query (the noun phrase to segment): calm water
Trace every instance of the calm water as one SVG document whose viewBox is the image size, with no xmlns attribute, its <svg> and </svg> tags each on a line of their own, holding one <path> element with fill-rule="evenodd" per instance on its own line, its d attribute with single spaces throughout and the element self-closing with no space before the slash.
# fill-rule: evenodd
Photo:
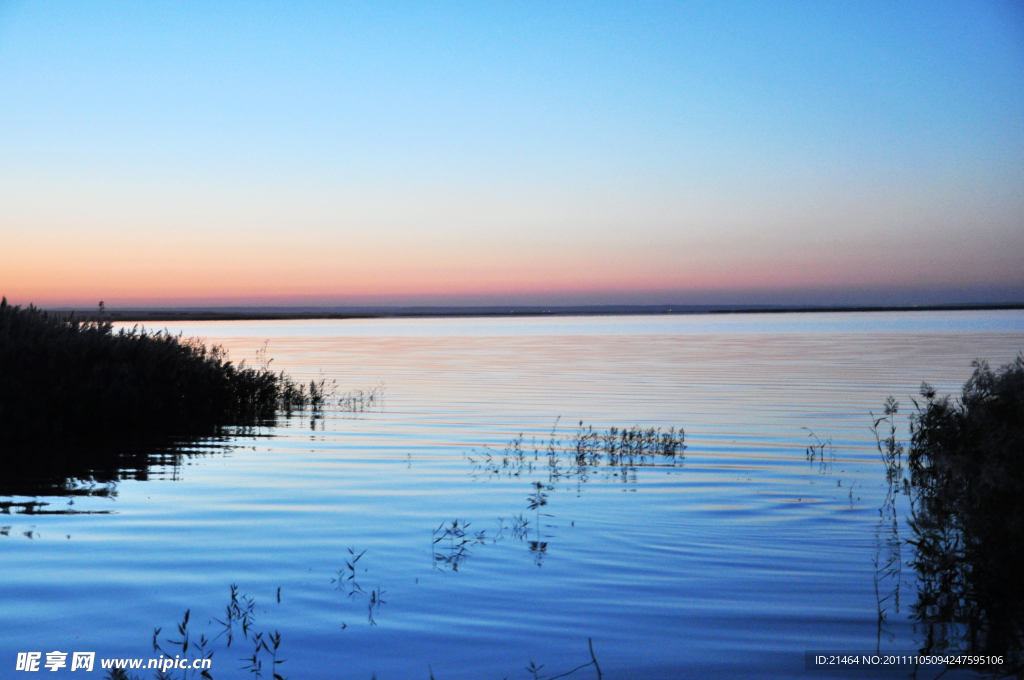
<svg viewBox="0 0 1024 680">
<path fill-rule="evenodd" d="M 915 587 L 906 549 L 901 573 L 883 575 L 882 591 L 900 590 L 900 603 L 887 599 L 881 628 L 875 584 L 887 540 L 878 523 L 886 486 L 868 415 L 893 394 L 906 407 L 924 379 L 943 391 L 958 391 L 977 357 L 1004 364 L 1024 348 L 1024 313 L 1010 312 L 575 318 L 224 322 L 171 325 L 171 330 L 226 345 L 233 358 L 253 360 L 265 340 L 273 368 L 336 382 L 338 394 L 383 385 L 384 398 L 363 412 L 328 410 L 322 419 L 297 417 L 278 426 L 194 446 L 181 464 L 151 469 L 147 481 L 120 480 L 109 496 L 3 497 L 0 502 L 48 502 L 29 515 L 17 504 L 0 516 L 2 571 L 0 662 L 11 677 L 17 651 L 96 651 L 98 657 L 151 657 L 154 628 L 163 649 L 178 653 L 176 625 L 188 608 L 191 641 L 220 634 L 231 583 L 252 600 L 253 631 L 281 632 L 279 673 L 289 678 L 427 679 L 481 678 L 528 678 L 531 661 L 553 676 L 590 661 L 589 637 L 606 678 L 823 677 L 803 670 L 805 649 L 916 649 L 922 641 L 907 616 Z M 632 426 L 685 428 L 687 449 L 673 460 L 655 456 L 634 466 L 592 466 L 582 478 L 560 451 L 570 446 L 580 421 L 596 430 Z M 237 625 L 230 649 L 224 635 L 211 643 L 215 678 L 253 677 L 242 668 L 253 647 Z M 825 465 L 806 460 L 811 434 L 832 445 Z M 522 460 L 504 463 L 507 447 L 522 434 Z M 434 541 L 457 520 L 466 536 Z M 559 465 L 552 474 L 547 450 L 553 438 Z M 589 667 L 570 677 L 596 678 Z"/>
</svg>

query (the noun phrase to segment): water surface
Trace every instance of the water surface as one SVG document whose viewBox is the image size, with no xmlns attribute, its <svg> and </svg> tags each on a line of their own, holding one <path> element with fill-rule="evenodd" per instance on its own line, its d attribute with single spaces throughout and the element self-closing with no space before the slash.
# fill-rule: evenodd
<svg viewBox="0 0 1024 680">
<path fill-rule="evenodd" d="M 192 454 L 75 497 L 12 491 L 0 524 L 3 558 L 0 662 L 12 664 L 16 651 L 89 650 L 102 656 L 150 657 L 155 627 L 166 641 L 188 608 L 192 639 L 220 634 L 231 583 L 252 600 L 253 630 L 281 633 L 281 675 L 292 678 L 429 678 L 528 678 L 531 661 L 553 676 L 590 661 L 590 638 L 605 678 L 804 677 L 803 652 L 818 649 L 917 649 L 922 642 L 907 613 L 914 592 L 912 569 L 884 576 L 883 587 L 900 589 L 901 604 L 876 596 L 879 557 L 886 545 L 879 522 L 886 486 L 869 416 L 892 394 L 907 409 L 924 379 L 943 392 L 958 392 L 976 357 L 1003 364 L 1024 348 L 1024 313 L 992 312 L 230 322 L 170 324 L 170 330 L 225 345 L 236 360 L 255 361 L 264 341 L 274 369 L 335 384 L 337 393 L 383 386 L 383 399 L 358 412 L 336 408 L 190 447 Z M 567 452 L 582 421 L 587 427 L 685 428 L 685 453 L 573 471 Z M 212 643 L 214 678 L 252 677 L 243 667 L 253 645 L 237 630 L 229 649 L 224 635 Z M 824 442 L 826 462 L 807 460 L 807 446 Z M 597 677 L 588 667 L 571 677 Z M 553 473 L 548 448 L 558 452 Z"/>
</svg>

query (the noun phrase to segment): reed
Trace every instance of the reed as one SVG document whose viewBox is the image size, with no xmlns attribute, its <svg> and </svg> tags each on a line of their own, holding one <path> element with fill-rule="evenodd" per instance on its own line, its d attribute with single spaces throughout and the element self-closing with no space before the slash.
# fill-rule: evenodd
<svg viewBox="0 0 1024 680">
<path fill-rule="evenodd" d="M 925 383 L 911 421 L 911 438 L 908 450 L 909 483 L 903 487 L 911 498 L 911 526 L 916 553 L 912 565 L 919 577 L 918 599 L 912 609 L 926 636 L 924 653 L 958 653 L 1006 656 L 1000 673 L 1024 675 L 1024 580 L 1020 579 L 1024 556 L 1024 355 L 995 372 L 983 361 L 974 362 L 974 372 L 957 399 L 939 395 Z M 902 472 L 898 456 L 885 456 L 890 485 L 895 487 Z"/>
<path fill-rule="evenodd" d="M 355 413 L 363 412 L 380 404 L 383 399 L 385 387 L 383 383 L 378 383 L 375 387 L 368 389 L 356 389 L 338 395 L 334 401 L 340 411 Z"/>
<path fill-rule="evenodd" d="M 138 328 L 114 330 L 110 322 L 81 320 L 8 304 L 5 297 L 0 304 L 0 447 L 27 444 L 69 444 L 146 439 L 161 435 L 188 435 L 213 433 L 222 426 L 258 424 L 273 419 L 281 412 L 321 407 L 325 399 L 323 382 L 301 385 L 282 373 L 271 372 L 268 361 L 256 368 L 233 364 L 221 346 L 208 347 L 199 340 Z"/>
<path fill-rule="evenodd" d="M 559 423 L 557 419 L 543 450 L 547 457 L 546 471 L 549 485 L 562 478 L 588 481 L 591 469 L 606 468 L 623 481 L 635 481 L 636 468 L 651 466 L 677 466 L 684 460 L 686 447 L 684 429 L 671 427 L 666 432 L 659 428 L 642 428 L 638 426 L 623 428 L 613 427 L 606 431 L 596 430 L 580 421 L 577 429 L 567 443 L 557 436 Z M 488 447 L 474 451 L 475 456 L 467 455 L 467 459 L 477 472 L 495 476 L 520 477 L 541 469 L 540 459 L 541 451 L 534 439 L 532 460 L 524 451 L 524 434 L 519 434 L 497 455 Z M 831 442 L 821 443 L 823 453 L 826 443 L 830 448 Z"/>
</svg>

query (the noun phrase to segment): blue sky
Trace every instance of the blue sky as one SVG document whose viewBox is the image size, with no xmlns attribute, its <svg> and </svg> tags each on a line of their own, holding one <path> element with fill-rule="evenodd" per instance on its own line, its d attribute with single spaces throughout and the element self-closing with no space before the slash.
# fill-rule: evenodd
<svg viewBox="0 0 1024 680">
<path fill-rule="evenodd" d="M 0 227 L 7 245 L 0 256 L 0 290 L 17 302 L 60 304 L 107 299 L 109 304 L 578 302 L 1024 300 L 1024 11 L 1019 3 L 276 3 L 7 3 L 0 4 Z"/>
</svg>

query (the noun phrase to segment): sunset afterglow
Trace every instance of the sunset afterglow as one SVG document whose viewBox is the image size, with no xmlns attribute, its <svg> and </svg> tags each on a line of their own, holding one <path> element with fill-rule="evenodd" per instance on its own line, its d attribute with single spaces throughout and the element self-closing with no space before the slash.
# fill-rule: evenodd
<svg viewBox="0 0 1024 680">
<path fill-rule="evenodd" d="M 0 292 L 19 305 L 176 305 L 809 302 L 1004 302 L 1024 299 L 1024 11 L 1010 3 L 712 5 L 585 3 L 563 5 L 377 4 L 65 5 L 17 2 L 0 5 L 0 127 L 2 138 Z"/>
</svg>

